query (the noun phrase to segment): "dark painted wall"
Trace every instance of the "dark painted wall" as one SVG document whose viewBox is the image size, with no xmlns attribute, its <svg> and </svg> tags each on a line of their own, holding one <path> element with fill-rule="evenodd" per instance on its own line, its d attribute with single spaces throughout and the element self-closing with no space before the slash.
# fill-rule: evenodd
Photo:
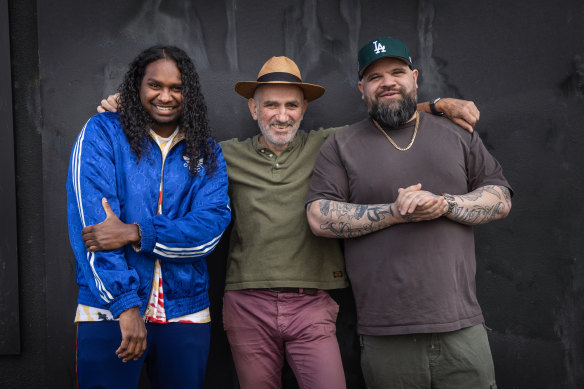
<svg viewBox="0 0 584 389">
<path fill-rule="evenodd" d="M 36 4 L 30 1 L 8 1 L 8 12 L 10 39 L 13 119 L 16 174 L 16 204 L 18 247 L 18 277 L 19 295 L 20 353 L 12 356 L 0 356 L 0 388 L 20 388 L 51 387 L 47 382 L 72 381 L 65 373 L 61 368 L 55 377 L 48 377 L 46 367 L 47 361 L 53 358 L 67 359 L 71 357 L 52 353 L 47 342 L 46 287 L 44 255 L 43 194 L 41 118 L 40 109 L 39 70 Z"/>
<path fill-rule="evenodd" d="M 453 0 L 385 1 L 334 0 L 270 1 L 103 1 L 94 6 L 75 1 L 36 2 L 30 0 L 9 2 L 17 198 L 19 298 L 21 352 L 15 356 L 0 356 L 0 387 L 72 387 L 74 374 L 74 339 L 73 314 L 75 307 L 74 262 L 67 238 L 64 183 L 72 141 L 103 96 L 113 92 L 128 62 L 143 48 L 163 41 L 184 47 L 196 62 L 209 108 L 210 120 L 218 140 L 255 135 L 258 125 L 250 119 L 244 99 L 232 92 L 236 80 L 254 80 L 261 65 L 271 55 L 287 55 L 297 61 L 305 80 L 327 86 L 326 96 L 310 104 L 303 128 L 347 124 L 362 118 L 365 112 L 356 89 L 355 54 L 361 44 L 378 35 L 400 36 L 411 48 L 415 65 L 421 69 L 421 99 L 450 96 L 474 100 L 482 111 L 477 129 L 491 152 L 498 158 L 516 192 L 512 213 L 506 220 L 477 228 L 477 289 L 490 332 L 499 386 L 503 388 L 576 388 L 584 386 L 584 279 L 581 194 L 584 186 L 583 128 L 584 116 L 584 3 L 574 0 L 551 2 L 518 1 L 458 2 Z M 227 248 L 224 242 L 208 260 L 212 281 L 213 344 L 209 362 L 208 388 L 237 388 L 228 346 L 221 328 L 221 301 Z M 342 306 L 337 328 L 350 388 L 361 388 L 358 343 L 354 335 L 355 313 L 349 290 L 332 293 Z M 294 387 L 294 380 L 287 371 L 285 387 Z"/>
<path fill-rule="evenodd" d="M 0 85 L 6 86 L 0 89 L 0 115 L 3 119 L 0 123 L 0 134 L 4 140 L 0 145 L 0 165 L 4 167 L 0 172 L 0 179 L 3 184 L 0 188 L 0 204 L 3 204 L 3 216 L 0 220 L 0 327 L 0 355 L 18 354 L 20 350 L 20 333 L 18 305 L 19 301 L 17 249 L 16 220 L 16 205 L 13 128 L 12 111 L 12 90 L 10 56 L 10 46 L 8 22 L 8 1 L 0 0 Z"/>
</svg>

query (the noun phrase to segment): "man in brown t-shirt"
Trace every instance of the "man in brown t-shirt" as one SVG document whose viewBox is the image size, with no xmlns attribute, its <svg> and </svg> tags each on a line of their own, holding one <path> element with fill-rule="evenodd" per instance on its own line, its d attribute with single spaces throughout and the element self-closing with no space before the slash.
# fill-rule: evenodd
<svg viewBox="0 0 584 389">
<path fill-rule="evenodd" d="M 325 142 L 317 158 L 307 200 L 307 215 L 312 231 L 319 236 L 345 239 L 345 261 L 358 309 L 358 330 L 362 338 L 362 366 L 368 388 L 415 387 L 476 388 L 495 387 L 494 370 L 481 310 L 475 295 L 475 258 L 472 226 L 503 218 L 509 213 L 511 206 L 510 188 L 497 161 L 489 154 L 476 133 L 470 134 L 448 120 L 416 111 L 417 74 L 405 43 L 393 38 L 378 38 L 365 45 L 359 52 L 359 87 L 371 117 L 336 132 Z"/>
</svg>

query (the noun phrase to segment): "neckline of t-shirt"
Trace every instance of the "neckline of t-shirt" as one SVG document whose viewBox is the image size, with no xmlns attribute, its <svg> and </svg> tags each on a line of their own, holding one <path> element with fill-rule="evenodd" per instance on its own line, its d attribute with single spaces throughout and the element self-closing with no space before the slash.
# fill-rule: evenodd
<svg viewBox="0 0 584 389">
<path fill-rule="evenodd" d="M 414 119 L 408 122 L 396 127 L 392 127 L 388 129 L 387 129 L 380 125 L 381 128 L 387 133 L 396 132 L 398 131 L 412 129 L 415 125 L 416 121 L 414 116 Z M 369 117 L 368 121 L 370 125 L 376 128 L 374 121 L 373 123 L 373 118 Z M 423 115 L 418 112 L 420 122 L 422 121 L 423 117 Z"/>
</svg>

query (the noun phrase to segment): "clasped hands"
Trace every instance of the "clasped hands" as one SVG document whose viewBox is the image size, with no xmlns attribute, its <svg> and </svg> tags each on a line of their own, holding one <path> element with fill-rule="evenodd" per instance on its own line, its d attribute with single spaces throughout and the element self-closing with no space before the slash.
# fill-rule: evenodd
<svg viewBox="0 0 584 389">
<path fill-rule="evenodd" d="M 422 185 L 419 183 L 408 187 L 398 189 L 398 197 L 392 205 L 393 212 L 396 217 L 401 217 L 404 222 L 415 222 L 431 220 L 438 218 L 445 214 L 449 206 L 443 196 L 437 195 L 430 192 L 421 190 Z"/>
</svg>

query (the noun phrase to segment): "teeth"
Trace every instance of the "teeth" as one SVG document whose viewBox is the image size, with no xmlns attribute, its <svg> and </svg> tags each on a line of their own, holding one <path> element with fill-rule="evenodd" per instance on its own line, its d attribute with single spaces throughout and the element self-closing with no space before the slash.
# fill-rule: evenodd
<svg viewBox="0 0 584 389">
<path fill-rule="evenodd" d="M 156 106 L 156 108 L 162 111 L 170 111 L 174 108 L 172 107 L 168 107 Z"/>
</svg>

